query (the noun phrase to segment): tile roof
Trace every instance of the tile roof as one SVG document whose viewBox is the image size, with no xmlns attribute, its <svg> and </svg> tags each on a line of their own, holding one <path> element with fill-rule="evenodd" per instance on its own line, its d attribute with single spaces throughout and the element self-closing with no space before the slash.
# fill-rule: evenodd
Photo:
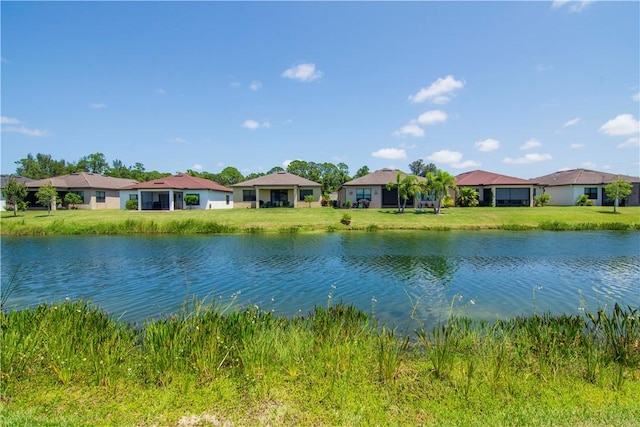
<svg viewBox="0 0 640 427">
<path fill-rule="evenodd" d="M 233 190 L 214 181 L 185 174 L 176 174 L 178 175 L 169 176 L 141 183 L 137 183 L 123 188 L 123 190 L 152 189 L 167 189 L 190 190 L 209 190 L 225 192 L 232 192 Z"/>
<path fill-rule="evenodd" d="M 502 185 L 532 185 L 535 183 L 530 180 L 508 176 L 480 170 L 476 170 L 463 173 L 456 176 L 456 186 L 479 186 Z"/>
<path fill-rule="evenodd" d="M 11 175 L 7 175 L 4 174 L 0 175 L 0 188 L 5 188 L 6 184 L 6 183 Z M 28 178 L 16 175 L 13 175 L 17 182 L 20 183 L 26 183 L 32 181 L 34 181 L 30 178 Z"/>
<path fill-rule="evenodd" d="M 108 189 L 117 190 L 138 182 L 132 179 L 108 177 L 98 174 L 86 172 L 79 172 L 60 176 L 31 181 L 26 183 L 27 188 L 38 188 L 44 185 L 49 184 L 58 189 L 71 188 L 89 188 Z"/>
<path fill-rule="evenodd" d="M 364 186 L 379 185 L 384 186 L 391 182 L 395 183 L 397 180 L 397 175 L 400 171 L 402 179 L 410 174 L 394 169 L 384 168 L 375 171 L 366 175 L 344 183 L 343 186 Z M 418 178 L 425 179 L 420 177 Z"/>
<path fill-rule="evenodd" d="M 580 185 L 591 185 L 606 184 L 615 181 L 618 177 L 630 182 L 640 182 L 640 178 L 624 175 L 620 175 L 584 169 L 573 169 L 571 170 L 559 171 L 533 179 L 531 180 L 540 185 L 547 186 Z"/>
<path fill-rule="evenodd" d="M 316 187 L 322 185 L 318 183 L 288 172 L 281 171 L 266 175 L 249 180 L 238 183 L 232 185 L 232 187 L 242 187 L 265 186 L 297 186 Z"/>
</svg>

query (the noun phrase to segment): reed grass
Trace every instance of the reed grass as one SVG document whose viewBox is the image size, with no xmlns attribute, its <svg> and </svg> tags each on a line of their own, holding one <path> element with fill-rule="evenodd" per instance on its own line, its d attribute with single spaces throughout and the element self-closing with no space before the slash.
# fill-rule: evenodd
<svg viewBox="0 0 640 427">
<path fill-rule="evenodd" d="M 330 302 L 324 308 L 319 306 L 306 315 L 286 318 L 252 307 L 238 309 L 194 299 L 178 314 L 149 320 L 142 325 L 132 325 L 114 318 L 86 301 L 65 301 L 12 312 L 0 311 L 0 400 L 2 425 L 48 424 L 79 425 L 175 425 L 192 416 L 196 425 L 212 424 L 271 425 L 275 424 L 318 425 L 398 424 L 403 425 L 539 425 L 543 424 L 628 425 L 638 421 L 640 386 L 640 309 L 615 305 L 611 311 L 602 310 L 582 316 L 540 314 L 492 322 L 471 320 L 452 313 L 442 324 L 429 326 L 417 321 L 405 333 L 377 323 L 373 317 L 349 305 Z"/>
</svg>

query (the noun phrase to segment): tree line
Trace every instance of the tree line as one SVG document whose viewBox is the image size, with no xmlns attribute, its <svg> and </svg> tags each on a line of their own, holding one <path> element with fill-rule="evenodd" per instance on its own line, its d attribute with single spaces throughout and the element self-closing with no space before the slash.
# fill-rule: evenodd
<svg viewBox="0 0 640 427">
<path fill-rule="evenodd" d="M 147 171 L 142 163 L 138 162 L 131 166 L 127 166 L 118 158 L 109 163 L 103 153 L 97 152 L 85 156 L 74 162 L 53 159 L 51 155 L 39 153 L 35 155 L 30 154 L 16 162 L 16 175 L 33 179 L 41 179 L 81 172 L 89 172 L 111 177 L 132 179 L 141 182 L 149 181 L 171 175 L 169 172 Z M 354 175 L 350 175 L 348 165 L 342 162 L 335 164 L 329 162 L 319 163 L 301 160 L 294 160 L 287 165 L 286 169 L 279 166 L 274 167 L 265 173 L 251 173 L 245 176 L 236 168 L 231 166 L 224 168 L 218 173 L 188 169 L 184 172 L 189 175 L 214 181 L 224 186 L 228 186 L 262 176 L 280 171 L 285 171 L 321 184 L 324 194 L 336 191 L 346 182 L 366 175 L 370 173 L 369 167 L 365 165 L 359 168 Z M 426 177 L 428 173 L 434 173 L 438 170 L 433 163 L 425 164 L 423 160 L 417 160 L 408 165 L 413 175 Z"/>
</svg>

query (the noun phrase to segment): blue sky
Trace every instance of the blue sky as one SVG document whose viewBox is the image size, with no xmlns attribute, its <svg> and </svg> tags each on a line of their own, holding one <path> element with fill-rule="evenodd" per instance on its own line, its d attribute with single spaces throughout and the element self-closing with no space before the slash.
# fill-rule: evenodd
<svg viewBox="0 0 640 427">
<path fill-rule="evenodd" d="M 86 155 L 102 151 L 109 162 L 120 158 L 127 166 L 141 161 L 147 170 L 175 173 L 192 169 L 216 173 L 230 165 L 244 173 L 265 172 L 295 159 L 348 164 L 352 175 L 364 164 L 373 170 L 389 166 L 406 170 L 411 162 L 420 158 L 454 174 L 480 169 L 529 179 L 566 168 L 585 168 L 638 176 L 640 172 L 640 31 L 639 2 L 306 2 L 194 3 L 156 2 L 1 2 L 2 43 L 2 124 L 1 173 L 14 173 L 17 160 L 38 152 L 74 162 Z"/>
</svg>

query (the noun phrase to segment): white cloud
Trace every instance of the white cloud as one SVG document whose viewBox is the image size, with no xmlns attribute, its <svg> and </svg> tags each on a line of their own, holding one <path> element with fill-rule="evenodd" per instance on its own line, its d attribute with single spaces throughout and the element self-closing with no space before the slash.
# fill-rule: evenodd
<svg viewBox="0 0 640 427">
<path fill-rule="evenodd" d="M 0 116 L 0 124 L 19 124 L 21 123 L 20 120 L 16 119 L 17 118 L 12 118 L 5 116 Z"/>
<path fill-rule="evenodd" d="M 270 122 L 264 121 L 261 123 L 257 121 L 249 119 L 242 124 L 242 127 L 253 130 L 262 127 L 266 128 L 270 128 L 271 126 Z"/>
<path fill-rule="evenodd" d="M 595 0 L 555 0 L 552 4 L 552 9 L 558 9 L 567 6 L 570 12 L 576 13 L 580 12 L 586 8 L 590 4 Z"/>
<path fill-rule="evenodd" d="M 456 80 L 453 75 L 449 75 L 444 78 L 439 78 L 427 88 L 422 88 L 415 94 L 409 96 L 409 101 L 416 103 L 421 103 L 428 100 L 429 101 L 436 104 L 443 104 L 449 102 L 452 92 L 463 87 L 466 84 L 462 81 Z"/>
<path fill-rule="evenodd" d="M 441 122 L 447 121 L 448 117 L 447 113 L 440 110 L 432 110 L 424 113 L 419 116 L 417 120 L 421 124 L 425 125 L 429 125 Z"/>
<path fill-rule="evenodd" d="M 640 123 L 634 118 L 632 114 L 622 114 L 611 120 L 610 120 L 600 127 L 599 131 L 608 135 L 614 136 L 621 135 L 628 135 L 640 132 Z"/>
<path fill-rule="evenodd" d="M 107 105 L 102 103 L 91 103 L 90 105 L 89 103 L 89 108 L 94 109 L 103 109 L 107 108 Z"/>
<path fill-rule="evenodd" d="M 542 143 L 535 139 L 531 139 L 521 146 L 520 147 L 521 150 L 529 150 L 535 148 L 536 148 L 542 145 Z"/>
<path fill-rule="evenodd" d="M 420 137 L 424 137 L 424 130 L 415 124 L 411 123 L 404 126 L 398 130 L 393 133 L 394 136 L 399 136 L 403 137 L 405 136 Z"/>
<path fill-rule="evenodd" d="M 550 71 L 554 69 L 554 66 L 552 65 L 539 64 L 536 66 L 536 70 L 539 72 L 543 72 Z"/>
<path fill-rule="evenodd" d="M 157 88 L 155 92 L 160 95 L 165 95 L 166 93 L 167 92 L 163 89 L 161 88 Z"/>
<path fill-rule="evenodd" d="M 49 134 L 48 130 L 32 129 L 28 128 L 24 126 L 18 127 L 3 127 L 1 132 L 12 132 L 22 134 L 27 136 L 40 137 L 48 136 Z"/>
<path fill-rule="evenodd" d="M 404 149 L 388 148 L 384 148 L 371 153 L 372 156 L 374 157 L 393 160 L 400 159 L 406 159 L 406 152 Z"/>
<path fill-rule="evenodd" d="M 496 150 L 500 147 L 500 142 L 494 139 L 489 138 L 484 140 L 475 142 L 475 147 L 480 151 L 484 152 L 488 152 Z"/>
<path fill-rule="evenodd" d="M 292 161 L 297 160 L 302 160 L 300 159 L 295 159 L 293 160 L 287 159 L 285 160 L 284 160 L 282 164 L 285 169 L 287 168 Z"/>
<path fill-rule="evenodd" d="M 480 165 L 480 163 L 470 160 L 462 161 L 463 154 L 457 151 L 443 150 L 436 152 L 426 158 L 437 164 L 445 164 L 454 168 L 462 169 L 467 168 L 476 167 Z"/>
<path fill-rule="evenodd" d="M 571 149 L 577 149 L 582 148 L 586 145 L 585 144 L 579 143 L 574 143 L 570 144 L 570 146 Z"/>
<path fill-rule="evenodd" d="M 197 163 L 193 165 L 191 169 L 198 171 L 199 171 L 203 170 L 203 166 L 200 164 Z"/>
<path fill-rule="evenodd" d="M 618 144 L 618 148 L 638 147 L 640 147 L 640 138 L 638 137 L 632 137 L 622 143 Z"/>
<path fill-rule="evenodd" d="M 262 83 L 258 81 L 252 81 L 250 85 L 249 84 L 249 89 L 253 91 L 257 91 L 261 89 L 262 85 Z"/>
<path fill-rule="evenodd" d="M 640 101 L 640 92 L 637 93 L 632 96 L 632 100 L 638 102 Z"/>
<path fill-rule="evenodd" d="M 580 118 L 575 118 L 566 122 L 563 126 L 563 128 L 574 126 L 580 122 L 581 121 Z"/>
<path fill-rule="evenodd" d="M 169 140 L 169 142 L 174 143 L 183 144 L 187 143 L 187 140 L 183 138 L 179 137 L 177 137 Z"/>
<path fill-rule="evenodd" d="M 503 163 L 512 164 L 527 164 L 545 161 L 552 160 L 552 156 L 549 154 L 530 153 L 525 155 L 524 157 L 517 158 L 513 158 L 507 157 L 503 159 Z"/>
<path fill-rule="evenodd" d="M 309 82 L 320 79 L 322 77 L 323 73 L 315 68 L 315 64 L 311 63 L 303 63 L 285 70 L 282 74 L 282 77 L 301 81 L 302 82 Z"/>
<path fill-rule="evenodd" d="M 593 169 L 597 167 L 597 164 L 593 162 L 588 161 L 586 162 L 582 162 L 580 165 L 582 168 Z"/>
</svg>

